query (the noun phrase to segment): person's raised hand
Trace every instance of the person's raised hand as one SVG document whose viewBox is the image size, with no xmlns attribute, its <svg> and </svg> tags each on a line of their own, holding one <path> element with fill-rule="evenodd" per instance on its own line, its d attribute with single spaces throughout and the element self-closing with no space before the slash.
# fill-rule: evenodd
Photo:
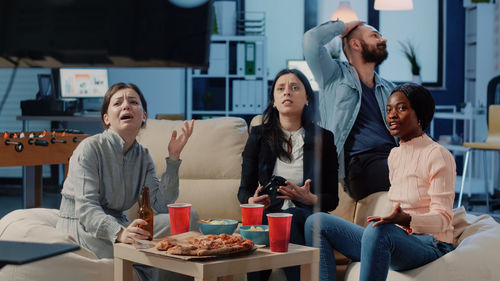
<svg viewBox="0 0 500 281">
<path fill-rule="evenodd" d="M 139 227 L 141 225 L 147 225 L 147 221 L 140 219 L 136 219 L 126 228 L 122 228 L 118 234 L 117 241 L 123 243 L 130 244 L 134 244 L 136 239 L 140 239 L 145 240 L 149 238 L 151 234 L 147 231 Z"/>
<path fill-rule="evenodd" d="M 180 158 L 180 154 L 191 135 L 193 131 L 194 124 L 194 120 L 190 120 L 192 121 L 184 121 L 184 126 L 182 129 L 182 134 L 179 136 L 177 136 L 177 132 L 175 129 L 172 133 L 171 139 L 168 145 L 169 157 L 169 158 L 173 160 L 177 160 Z"/>
<path fill-rule="evenodd" d="M 316 195 L 310 192 L 310 184 L 311 180 L 307 179 L 304 184 L 304 186 L 298 186 L 292 183 L 293 182 L 286 181 L 287 187 L 281 186 L 277 189 L 282 195 L 276 197 L 278 198 L 299 201 L 307 205 L 312 205 L 316 203 L 318 199 Z"/>
<path fill-rule="evenodd" d="M 361 25 L 365 24 L 365 22 L 364 21 L 356 20 L 354 21 L 350 21 L 345 23 L 345 31 L 340 35 L 338 36 L 342 39 L 350 33 L 356 28 Z"/>
</svg>

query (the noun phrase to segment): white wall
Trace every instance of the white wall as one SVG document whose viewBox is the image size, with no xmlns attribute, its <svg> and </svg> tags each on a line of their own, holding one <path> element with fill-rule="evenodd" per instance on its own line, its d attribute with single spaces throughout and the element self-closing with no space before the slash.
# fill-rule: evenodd
<svg viewBox="0 0 500 281">
<path fill-rule="evenodd" d="M 245 11 L 264 11 L 266 19 L 267 57 L 268 71 L 268 78 L 273 79 L 276 73 L 285 67 L 288 59 L 303 59 L 302 44 L 302 38 L 304 31 L 304 0 L 247 0 L 245 3 Z"/>
<path fill-rule="evenodd" d="M 417 60 L 421 67 L 421 77 L 423 82 L 437 82 L 438 75 L 437 70 L 438 58 L 437 54 L 438 46 L 438 35 L 437 31 L 438 21 L 438 1 L 434 0 L 419 0 L 413 1 L 415 9 L 408 11 L 380 11 L 380 31 L 383 37 L 387 39 L 387 48 L 389 55 L 388 59 L 384 63 L 380 65 L 379 72 L 381 76 L 392 81 L 411 81 L 412 76 L 410 64 L 404 55 L 399 41 L 406 43 L 410 42 L 415 46 L 416 52 Z"/>
<path fill-rule="evenodd" d="M 185 68 L 110 68 L 108 72 L 109 74 L 109 85 L 119 82 L 135 83 L 140 88 L 144 95 L 148 104 L 148 118 L 154 118 L 157 113 L 178 114 L 183 114 L 185 111 Z"/>
</svg>

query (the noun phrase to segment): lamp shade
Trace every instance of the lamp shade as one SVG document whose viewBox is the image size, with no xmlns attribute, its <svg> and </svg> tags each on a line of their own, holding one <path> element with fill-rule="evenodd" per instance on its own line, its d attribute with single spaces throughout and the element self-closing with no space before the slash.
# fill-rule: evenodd
<svg viewBox="0 0 500 281">
<path fill-rule="evenodd" d="M 374 7 L 375 10 L 412 10 L 413 8 L 413 0 L 375 0 Z"/>
<path fill-rule="evenodd" d="M 342 20 L 343 22 L 347 22 L 355 20 L 359 19 L 358 18 L 356 14 L 352 9 L 349 1 L 341 1 L 340 0 L 338 9 L 335 11 L 331 18 L 333 20 Z"/>
</svg>

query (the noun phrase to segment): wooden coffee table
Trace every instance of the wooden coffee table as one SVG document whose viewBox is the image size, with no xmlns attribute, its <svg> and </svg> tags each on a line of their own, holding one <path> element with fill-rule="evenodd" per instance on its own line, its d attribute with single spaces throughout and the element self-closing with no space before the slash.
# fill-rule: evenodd
<svg viewBox="0 0 500 281">
<path fill-rule="evenodd" d="M 289 251 L 285 253 L 274 253 L 270 251 L 269 247 L 257 249 L 255 252 L 249 255 L 230 258 L 207 260 L 202 261 L 194 260 L 187 261 L 179 259 L 142 252 L 131 245 L 120 243 L 114 244 L 114 281 L 131 281 L 134 273 L 132 267 L 132 263 L 138 263 L 194 277 L 195 281 L 210 281 L 223 280 L 227 281 L 232 280 L 232 275 L 269 269 L 286 267 L 300 265 L 301 270 L 301 280 L 306 281 L 313 281 L 318 280 L 319 274 L 319 249 L 293 244 L 289 244 Z"/>
</svg>

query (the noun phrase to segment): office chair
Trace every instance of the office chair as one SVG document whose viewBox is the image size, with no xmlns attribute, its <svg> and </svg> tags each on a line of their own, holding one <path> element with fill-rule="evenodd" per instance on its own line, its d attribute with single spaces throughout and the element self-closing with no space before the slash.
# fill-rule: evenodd
<svg viewBox="0 0 500 281">
<path fill-rule="evenodd" d="M 460 206 L 462 201 L 463 190 L 470 157 L 470 153 L 476 150 L 479 150 L 483 152 L 484 166 L 484 183 L 486 200 L 486 204 L 488 211 L 491 211 L 490 204 L 490 200 L 488 184 L 487 167 L 488 163 L 486 155 L 486 151 L 500 151 L 500 104 L 494 104 L 489 106 L 488 115 L 488 136 L 485 142 L 473 142 L 463 143 L 463 146 L 469 148 L 466 153 L 465 157 L 463 174 L 458 203 L 458 206 Z M 493 205 L 500 203 L 500 199 L 491 199 Z"/>
<path fill-rule="evenodd" d="M 500 75 L 491 79 L 488 84 L 487 89 L 487 101 L 486 108 L 489 108 L 490 105 L 495 104 L 500 104 Z"/>
</svg>

